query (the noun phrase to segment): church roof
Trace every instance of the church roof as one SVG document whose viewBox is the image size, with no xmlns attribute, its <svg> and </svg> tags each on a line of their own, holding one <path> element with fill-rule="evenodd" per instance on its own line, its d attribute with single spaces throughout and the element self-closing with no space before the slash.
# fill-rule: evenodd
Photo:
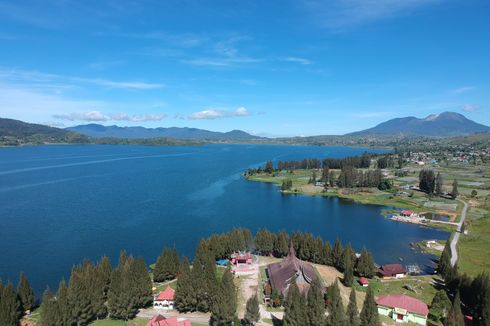
<svg viewBox="0 0 490 326">
<path fill-rule="evenodd" d="M 298 288 L 302 291 L 306 291 L 313 280 L 317 278 L 317 276 L 312 265 L 297 258 L 293 247 L 291 244 L 287 257 L 280 262 L 268 265 L 268 272 L 270 281 L 272 288 L 278 290 L 286 297 L 291 282 L 294 281 L 298 284 Z"/>
</svg>

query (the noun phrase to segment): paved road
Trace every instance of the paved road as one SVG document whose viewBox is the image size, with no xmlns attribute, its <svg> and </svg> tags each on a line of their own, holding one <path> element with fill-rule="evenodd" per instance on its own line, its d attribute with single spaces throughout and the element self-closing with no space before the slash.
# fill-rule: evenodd
<svg viewBox="0 0 490 326">
<path fill-rule="evenodd" d="M 459 223 L 458 224 L 457 229 L 453 238 L 450 244 L 451 252 L 451 266 L 455 265 L 458 259 L 457 247 L 457 243 L 459 239 L 461 233 L 461 229 L 465 219 L 468 206 L 468 205 L 465 201 L 458 199 L 456 199 L 464 204 L 464 206 L 461 214 L 461 218 Z"/>
</svg>

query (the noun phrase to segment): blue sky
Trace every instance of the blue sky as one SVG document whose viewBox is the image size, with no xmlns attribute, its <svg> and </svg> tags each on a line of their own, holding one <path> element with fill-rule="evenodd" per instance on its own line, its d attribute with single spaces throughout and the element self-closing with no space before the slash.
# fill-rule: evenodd
<svg viewBox="0 0 490 326">
<path fill-rule="evenodd" d="M 132 1 L 4 1 L 0 1 L 0 116 L 59 126 L 93 123 L 154 127 L 187 126 L 220 131 L 239 129 L 262 135 L 276 136 L 338 134 L 364 129 L 391 118 L 405 116 L 421 117 L 445 111 L 457 111 L 478 122 L 490 125 L 490 2 L 485 0 L 415 0 L 199 1 L 176 0 Z"/>
</svg>

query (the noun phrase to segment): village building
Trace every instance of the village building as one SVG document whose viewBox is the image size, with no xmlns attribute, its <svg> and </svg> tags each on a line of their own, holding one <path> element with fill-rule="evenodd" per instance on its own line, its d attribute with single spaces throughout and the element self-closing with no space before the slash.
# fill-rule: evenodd
<svg viewBox="0 0 490 326">
<path fill-rule="evenodd" d="M 239 252 L 231 255 L 231 263 L 236 266 L 241 265 L 251 265 L 253 262 L 253 255 L 249 252 Z"/>
<path fill-rule="evenodd" d="M 415 215 L 413 211 L 409 210 L 403 210 L 400 212 L 400 216 L 405 217 L 414 217 Z"/>
<path fill-rule="evenodd" d="M 360 277 L 358 281 L 359 284 L 363 287 L 367 287 L 369 284 L 369 279 L 368 279 L 364 277 Z"/>
<path fill-rule="evenodd" d="M 401 278 L 405 277 L 407 272 L 405 268 L 400 264 L 388 264 L 381 266 L 378 270 L 378 274 L 381 278 L 385 279 L 390 278 Z"/>
<path fill-rule="evenodd" d="M 238 252 L 230 255 L 230 260 L 232 267 L 232 272 L 236 275 L 249 275 L 257 272 L 259 268 L 257 261 L 254 260 L 254 255 L 249 252 Z"/>
<path fill-rule="evenodd" d="M 387 316 L 398 322 L 410 322 L 422 325 L 426 325 L 429 310 L 427 304 L 417 299 L 401 294 L 395 294 L 391 295 L 380 296 L 376 301 L 378 308 L 378 313 L 381 315 Z"/>
<path fill-rule="evenodd" d="M 153 307 L 159 309 L 166 309 L 170 310 L 174 308 L 174 302 L 175 290 L 168 286 L 165 290 L 161 292 L 154 298 Z"/>
<path fill-rule="evenodd" d="M 287 257 L 280 262 L 267 265 L 267 271 L 271 287 L 286 297 L 291 283 L 295 282 L 302 293 L 306 293 L 308 290 L 312 281 L 318 277 L 312 265 L 297 258 L 293 247 L 291 244 Z"/>
<path fill-rule="evenodd" d="M 161 315 L 158 315 L 154 317 L 145 325 L 148 326 L 191 326 L 191 322 L 189 320 L 175 317 L 167 318 Z"/>
</svg>

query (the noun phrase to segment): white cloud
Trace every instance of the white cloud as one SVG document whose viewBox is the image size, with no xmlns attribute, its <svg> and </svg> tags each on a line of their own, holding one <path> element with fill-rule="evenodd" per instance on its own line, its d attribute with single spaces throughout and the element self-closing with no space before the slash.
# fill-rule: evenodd
<svg viewBox="0 0 490 326">
<path fill-rule="evenodd" d="M 335 29 L 342 29 L 348 27 L 361 25 L 375 21 L 390 18 L 398 15 L 407 14 L 416 9 L 435 3 L 442 2 L 442 0 L 331 0 L 327 1 L 319 0 L 308 0 L 301 3 L 309 14 L 313 16 L 318 23 L 328 28 Z"/>
<path fill-rule="evenodd" d="M 214 109 L 209 109 L 192 113 L 188 117 L 189 119 L 194 120 L 212 120 L 221 118 L 234 117 L 242 117 L 249 116 L 250 112 L 244 107 L 240 107 L 233 111 L 229 111 Z"/>
<path fill-rule="evenodd" d="M 303 65 L 311 65 L 313 62 L 305 58 L 297 57 L 287 57 L 283 58 L 280 58 L 280 60 L 290 62 L 297 63 Z"/>
<path fill-rule="evenodd" d="M 133 90 L 150 90 L 164 88 L 165 84 L 144 82 L 138 81 L 116 81 L 98 78 L 75 77 L 44 73 L 36 71 L 23 70 L 12 68 L 0 68 L 0 78 L 6 81 L 17 84 L 30 85 L 36 83 L 40 85 L 45 84 L 56 83 L 61 84 L 62 87 L 66 87 L 72 85 L 89 84 L 101 86 L 109 88 Z"/>
<path fill-rule="evenodd" d="M 101 122 L 114 121 L 142 122 L 153 121 L 159 121 L 163 120 L 167 116 L 164 114 L 154 114 L 134 115 L 130 115 L 126 113 L 105 114 L 96 110 L 91 111 L 81 112 L 74 112 L 66 114 L 57 114 L 53 115 L 53 118 L 62 120 L 75 121 Z"/>
<path fill-rule="evenodd" d="M 479 105 L 469 104 L 465 104 L 462 109 L 462 111 L 469 113 L 475 112 L 479 110 L 480 108 L 480 106 Z"/>
<path fill-rule="evenodd" d="M 463 87 L 462 87 L 455 89 L 452 90 L 452 93 L 459 94 L 468 92 L 476 88 L 472 86 L 465 86 Z"/>
</svg>

